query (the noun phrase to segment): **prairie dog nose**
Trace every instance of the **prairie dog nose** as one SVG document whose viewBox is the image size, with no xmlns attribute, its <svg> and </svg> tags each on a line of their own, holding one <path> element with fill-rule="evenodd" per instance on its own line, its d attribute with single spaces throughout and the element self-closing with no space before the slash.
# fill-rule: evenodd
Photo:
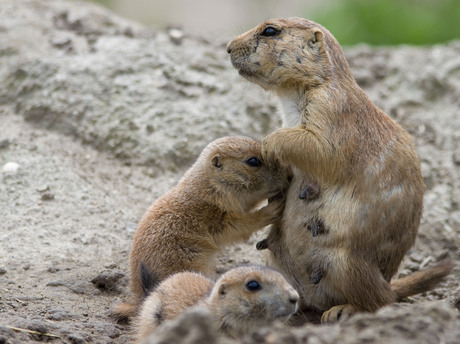
<svg viewBox="0 0 460 344">
<path fill-rule="evenodd" d="M 293 289 L 289 292 L 289 300 L 291 303 L 296 304 L 297 303 L 299 299 L 299 295 L 298 292 Z"/>
<path fill-rule="evenodd" d="M 232 50 L 232 42 L 234 41 L 231 41 L 227 44 L 226 49 L 227 53 L 228 53 L 230 54 Z"/>
</svg>

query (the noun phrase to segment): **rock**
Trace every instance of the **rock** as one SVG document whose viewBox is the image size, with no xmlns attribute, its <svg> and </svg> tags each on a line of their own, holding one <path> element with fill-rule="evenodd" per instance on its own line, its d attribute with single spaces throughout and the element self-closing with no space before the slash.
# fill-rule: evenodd
<svg viewBox="0 0 460 344">
<path fill-rule="evenodd" d="M 98 324 L 97 329 L 99 332 L 107 334 L 108 337 L 112 339 L 117 338 L 121 335 L 121 331 L 112 323 L 102 323 Z"/>
<path fill-rule="evenodd" d="M 82 142 L 130 163 L 154 166 L 157 172 L 181 170 L 194 159 L 206 144 L 218 137 L 237 134 L 260 137 L 277 127 L 280 121 L 275 109 L 275 100 L 254 86 L 249 93 L 243 81 L 229 63 L 223 40 L 217 45 L 197 38 L 185 36 L 181 30 L 174 29 L 152 36 L 149 29 L 122 20 L 85 2 L 65 2 L 65 5 L 56 0 L 48 1 L 41 6 L 41 21 L 33 17 L 34 0 L 17 0 L 4 8 L 13 16 L 21 11 L 34 31 L 21 32 L 23 39 L 20 43 L 14 38 L 18 27 L 7 21 L 1 25 L 13 34 L 3 36 L 2 46 L 16 48 L 17 54 L 2 58 L 6 62 L 0 65 L 0 101 L 13 107 L 24 119 L 38 126 L 76 137 Z M 128 28 L 132 34 L 125 35 Z M 246 111 L 249 103 L 252 110 Z"/>
<path fill-rule="evenodd" d="M 18 163 L 14 162 L 8 162 L 4 164 L 2 168 L 2 172 L 6 174 L 16 174 L 20 168 L 20 166 Z"/>
<path fill-rule="evenodd" d="M 11 338 L 15 338 L 15 331 L 10 328 L 9 328 L 2 324 L 0 324 L 0 343 L 3 343 L 8 344 L 9 342 L 8 338 L 11 339 Z"/>
<path fill-rule="evenodd" d="M 7 149 L 10 145 L 10 141 L 7 139 L 3 139 L 5 140 L 0 140 L 0 149 Z"/>
<path fill-rule="evenodd" d="M 3 275 L 7 273 L 7 270 L 5 268 L 1 267 L 0 268 L 0 275 Z"/>
<path fill-rule="evenodd" d="M 173 43 L 178 44 L 178 45 L 181 44 L 184 38 L 184 34 L 182 30 L 172 28 L 168 30 L 168 33 L 169 37 Z"/>
<path fill-rule="evenodd" d="M 66 282 L 60 281 L 52 281 L 50 282 L 49 282 L 45 285 L 52 287 L 62 286 L 66 286 L 67 284 Z"/>
<path fill-rule="evenodd" d="M 456 165 L 460 165 L 460 148 L 459 148 L 454 152 L 453 156 L 453 160 Z"/>
<path fill-rule="evenodd" d="M 55 273 L 61 270 L 60 269 L 60 268 L 54 265 L 51 266 L 46 270 L 51 273 Z"/>
<path fill-rule="evenodd" d="M 107 269 L 115 269 L 117 268 L 117 264 L 113 262 L 109 263 L 108 263 L 104 265 L 104 268 Z"/>
<path fill-rule="evenodd" d="M 90 335 L 86 333 L 78 333 L 81 332 L 77 330 L 77 331 L 73 328 L 64 325 L 60 330 L 60 334 L 62 338 L 66 338 L 68 342 L 72 344 L 76 344 L 93 343 L 94 341 L 91 335 Z"/>
<path fill-rule="evenodd" d="M 80 317 L 76 314 L 70 311 L 60 308 L 56 308 L 48 311 L 47 319 L 58 321 L 73 319 L 76 319 Z"/>
<path fill-rule="evenodd" d="M 211 344 L 218 343 L 218 335 L 216 330 L 213 326 L 211 314 L 205 307 L 196 306 L 185 312 L 175 319 L 164 324 L 152 335 L 147 338 L 143 344 L 199 344 L 204 343 Z"/>
<path fill-rule="evenodd" d="M 83 337 L 78 335 L 79 334 L 70 334 L 66 336 L 70 343 L 73 344 L 82 344 L 86 343 L 86 341 Z"/>
<path fill-rule="evenodd" d="M 404 306 L 400 305 L 385 307 L 374 314 L 366 313 L 358 314 L 344 321 L 334 325 L 324 325 L 320 326 L 308 325 L 299 328 L 291 329 L 284 327 L 279 327 L 272 329 L 261 329 L 245 340 L 245 344 L 267 343 L 278 344 L 289 342 L 294 343 L 304 343 L 303 338 L 308 338 L 308 343 L 335 343 L 339 342 L 343 344 L 388 343 L 411 343 L 415 344 L 422 343 L 439 343 L 439 338 L 446 338 L 445 344 L 455 344 L 460 334 L 460 314 L 455 310 L 442 303 L 436 302 Z"/>
<path fill-rule="evenodd" d="M 41 200 L 46 201 L 54 200 L 55 197 L 53 193 L 47 192 L 46 191 L 43 195 L 42 193 Z"/>
<path fill-rule="evenodd" d="M 35 189 L 39 192 L 45 192 L 50 190 L 50 189 L 49 185 L 42 185 L 38 187 Z"/>
<path fill-rule="evenodd" d="M 44 340 L 47 337 L 43 335 L 49 333 L 49 329 L 47 326 L 43 321 L 39 320 L 33 320 L 27 322 L 26 328 L 32 331 L 39 332 L 37 333 L 31 334 L 31 337 L 38 341 Z"/>
<path fill-rule="evenodd" d="M 120 292 L 125 283 L 120 283 L 125 275 L 122 271 L 115 269 L 110 270 L 106 269 L 101 272 L 95 277 L 91 281 L 97 288 L 103 291 L 110 292 Z"/>
</svg>

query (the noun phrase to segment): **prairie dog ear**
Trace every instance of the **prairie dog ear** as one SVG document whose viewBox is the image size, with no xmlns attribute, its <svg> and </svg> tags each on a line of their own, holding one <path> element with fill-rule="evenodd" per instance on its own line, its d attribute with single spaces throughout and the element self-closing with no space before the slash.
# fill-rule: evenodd
<svg viewBox="0 0 460 344">
<path fill-rule="evenodd" d="M 222 283 L 219 287 L 218 290 L 218 294 L 221 295 L 225 295 L 226 293 L 226 283 Z"/>
<path fill-rule="evenodd" d="M 322 31 L 320 29 L 316 28 L 312 28 L 310 32 L 309 31 L 308 39 L 307 43 L 310 48 L 319 50 L 323 49 L 324 45 L 324 35 Z"/>
<path fill-rule="evenodd" d="M 218 171 L 222 170 L 223 167 L 221 161 L 221 156 L 218 154 L 217 154 L 211 159 L 211 163 Z"/>
</svg>

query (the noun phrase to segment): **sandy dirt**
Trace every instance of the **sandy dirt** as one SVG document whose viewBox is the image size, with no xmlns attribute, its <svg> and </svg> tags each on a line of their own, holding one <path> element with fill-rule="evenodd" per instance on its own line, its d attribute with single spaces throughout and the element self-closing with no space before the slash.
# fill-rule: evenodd
<svg viewBox="0 0 460 344">
<path fill-rule="evenodd" d="M 231 67 L 225 52 L 225 43 L 231 37 L 198 37 L 170 32 L 157 32 L 125 20 L 91 4 L 65 1 L 0 0 L 0 295 L 0 343 L 52 342 L 57 343 L 130 343 L 128 326 L 115 322 L 109 315 L 110 307 L 126 297 L 127 263 L 131 239 L 138 221 L 148 206 L 177 181 L 207 143 L 220 136 L 239 134 L 259 138 L 280 126 L 275 98 L 241 79 Z M 345 49 L 357 80 L 375 102 L 414 135 L 426 184 L 425 209 L 418 239 L 401 266 L 399 275 L 404 276 L 449 256 L 458 264 L 452 275 L 435 290 L 409 299 L 404 303 L 386 308 L 375 315 L 365 314 L 331 327 L 309 325 L 293 329 L 277 327 L 263 330 L 247 339 L 246 343 L 357 343 L 398 342 L 455 343 L 460 333 L 460 290 L 459 285 L 460 251 L 460 42 L 453 42 L 447 45 L 423 48 L 404 47 L 372 49 L 364 46 Z M 197 338 L 171 336 L 182 327 L 206 328 L 206 316 L 198 310 L 161 331 L 150 343 L 200 343 Z M 220 258 L 216 273 L 237 264 L 264 262 L 261 253 L 254 249 L 254 237 L 249 243 L 228 249 Z M 202 331 L 201 342 L 222 342 L 214 334 Z M 10 327 L 40 332 L 36 334 L 15 330 Z"/>
</svg>

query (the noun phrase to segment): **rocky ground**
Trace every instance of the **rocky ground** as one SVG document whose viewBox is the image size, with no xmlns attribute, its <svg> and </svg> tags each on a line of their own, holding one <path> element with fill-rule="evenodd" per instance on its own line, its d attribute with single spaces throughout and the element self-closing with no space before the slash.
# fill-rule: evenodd
<svg viewBox="0 0 460 344">
<path fill-rule="evenodd" d="M 0 0 L 0 343 L 48 342 L 61 343 L 130 343 L 128 328 L 111 320 L 109 308 L 125 297 L 128 252 L 137 221 L 151 202 L 175 183 L 208 142 L 220 136 L 239 134 L 260 138 L 280 125 L 275 98 L 241 79 L 232 68 L 224 49 L 229 37 L 200 37 L 178 30 L 157 32 L 125 20 L 91 4 L 65 1 Z M 424 48 L 405 47 L 372 49 L 364 46 L 345 49 L 357 80 L 375 102 L 400 123 L 415 137 L 426 183 L 425 210 L 418 239 L 401 266 L 400 275 L 405 275 L 449 256 L 458 264 L 453 274 L 436 290 L 383 309 L 376 314 L 362 314 L 333 326 L 306 325 L 298 328 L 285 328 L 277 324 L 246 339 L 247 343 L 368 343 L 391 341 L 397 343 L 456 343 L 460 337 L 460 290 L 459 285 L 460 253 L 460 42 Z M 205 343 L 226 342 L 209 329 L 209 315 L 199 308 L 162 328 L 150 343 Z M 216 273 L 239 263 L 261 263 L 264 258 L 254 249 L 255 238 L 247 244 L 228 249 L 220 258 Z"/>
</svg>

